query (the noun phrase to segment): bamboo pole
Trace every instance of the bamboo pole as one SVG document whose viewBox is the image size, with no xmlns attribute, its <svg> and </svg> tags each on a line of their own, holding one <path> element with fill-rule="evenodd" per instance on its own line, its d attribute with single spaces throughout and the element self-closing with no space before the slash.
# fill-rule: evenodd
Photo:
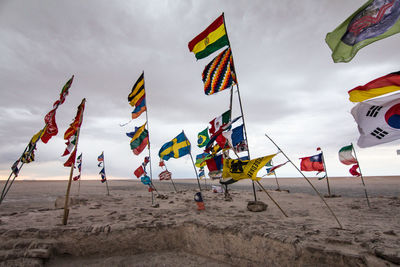
<svg viewBox="0 0 400 267">
<path fill-rule="evenodd" d="M 245 138 L 247 145 L 247 150 L 249 159 L 250 161 L 250 156 L 249 145 L 247 136 L 247 132 L 246 127 L 242 104 L 240 94 L 238 79 L 236 74 L 235 72 L 236 78 L 236 84 L 238 96 L 239 104 L 242 117 L 243 121 L 243 126 Z M 231 47 L 229 39 L 228 32 L 226 28 L 226 24 L 225 20 L 224 13 L 222 13 L 224 22 L 224 26 L 227 37 L 229 49 Z M 255 184 L 253 180 L 252 179 L 252 184 L 254 199 L 255 202 L 257 202 L 257 197 L 255 188 Z M 233 52 L 231 48 L 232 61 L 234 66 L 235 66 L 234 61 Z"/>
<path fill-rule="evenodd" d="M 68 183 L 65 200 L 64 209 L 63 224 L 66 225 L 67 225 L 68 218 L 69 212 L 68 203 L 69 205 L 69 197 L 71 185 L 72 177 L 75 164 L 75 158 L 74 160 L 71 166 L 69 178 Z M 77 135 L 75 147 L 73 152 L 71 153 L 75 153 L 75 157 L 76 157 L 76 152 L 78 147 L 78 143 L 80 134 L 80 130 L 81 126 L 79 126 L 79 127 L 77 130 Z M 80 120 L 84 119 L 83 118 L 83 111 L 81 114 Z M 82 101 L 82 103 L 85 103 L 86 101 L 85 97 Z"/>
<path fill-rule="evenodd" d="M 265 135 L 279 150 L 287 159 L 296 169 L 310 185 L 320 198 L 324 203 L 335 219 L 341 229 L 343 229 L 342 225 L 341 224 L 336 216 L 329 206 L 325 200 L 319 192 L 309 180 L 298 168 L 289 158 L 280 148 L 266 133 Z"/>
<path fill-rule="evenodd" d="M 328 196 L 331 197 L 331 194 L 329 180 L 327 170 L 324 158 L 324 155 L 322 150 L 321 148 L 321 153 L 323 164 L 325 171 L 326 178 L 328 191 Z"/>
<path fill-rule="evenodd" d="M 360 175 L 364 189 L 365 194 L 367 202 L 369 208 L 371 208 L 371 207 L 368 196 L 366 186 L 364 182 L 363 176 L 361 170 L 359 162 L 357 157 L 356 152 L 352 143 L 351 143 L 353 151 L 354 151 L 354 154 L 357 161 L 357 165 L 358 165 L 360 171 Z"/>
</svg>

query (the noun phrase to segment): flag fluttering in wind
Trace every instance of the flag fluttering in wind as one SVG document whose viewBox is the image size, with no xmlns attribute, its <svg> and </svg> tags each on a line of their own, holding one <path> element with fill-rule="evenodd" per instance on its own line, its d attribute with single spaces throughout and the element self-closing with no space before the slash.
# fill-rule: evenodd
<svg viewBox="0 0 400 267">
<path fill-rule="evenodd" d="M 203 71 L 202 76 L 202 80 L 204 83 L 204 91 L 206 95 L 211 95 L 218 92 L 228 88 L 237 83 L 234 67 L 232 54 L 230 48 L 227 48 L 216 57 L 207 65 Z"/>
<path fill-rule="evenodd" d="M 77 176 L 73 177 L 73 180 L 76 181 L 80 179 L 81 175 L 82 158 L 82 157 L 82 153 L 77 157 L 76 162 L 79 173 Z"/>
<path fill-rule="evenodd" d="M 358 163 L 357 159 L 353 156 L 352 151 L 353 153 L 353 145 L 349 145 L 341 148 L 338 153 L 339 157 L 339 159 L 343 164 L 347 165 L 356 164 Z"/>
<path fill-rule="evenodd" d="M 350 102 L 361 102 L 369 99 L 400 90 L 400 71 L 398 72 L 394 72 L 371 81 L 366 84 L 362 86 L 358 86 L 348 91 L 349 97 Z"/>
<path fill-rule="evenodd" d="M 202 131 L 198 133 L 198 141 L 197 141 L 199 149 L 200 148 L 206 146 L 210 139 L 209 138 L 208 131 L 208 127 Z"/>
<path fill-rule="evenodd" d="M 251 160 L 229 159 L 224 159 L 223 164 L 223 169 L 222 178 L 227 179 L 231 178 L 236 181 L 243 179 L 260 180 L 257 176 L 258 171 L 268 163 L 276 154 L 266 156 L 262 157 Z"/>
<path fill-rule="evenodd" d="M 196 159 L 195 166 L 200 168 L 201 167 L 205 166 L 206 164 L 206 160 L 211 158 L 212 156 L 208 153 L 201 153 L 196 156 Z"/>
<path fill-rule="evenodd" d="M 159 151 L 159 157 L 163 160 L 164 160 L 168 161 L 171 157 L 175 158 L 179 158 L 188 154 L 190 154 L 191 149 L 191 145 L 189 141 L 186 137 L 183 131 L 173 139 L 170 141 L 164 144 Z"/>
<path fill-rule="evenodd" d="M 142 165 L 140 166 L 134 171 L 134 175 L 138 178 L 139 178 L 146 173 L 145 172 L 145 171 Z"/>
<path fill-rule="evenodd" d="M 231 114 L 230 110 L 228 110 L 221 115 L 215 118 L 211 121 L 209 123 L 211 124 L 211 128 L 209 130 L 211 135 L 215 135 L 216 132 L 223 126 L 229 123 L 231 118 Z"/>
<path fill-rule="evenodd" d="M 388 96 L 372 99 L 359 103 L 354 107 L 352 108 L 351 112 L 357 124 L 360 135 L 357 143 L 359 147 L 363 148 L 378 145 L 396 140 L 400 138 L 400 93 L 396 93 Z"/>
<path fill-rule="evenodd" d="M 105 168 L 103 167 L 99 173 L 101 177 L 101 181 L 102 183 L 106 182 L 107 178 L 106 180 Z"/>
<path fill-rule="evenodd" d="M 301 160 L 300 167 L 301 171 L 317 171 L 318 173 L 321 172 L 325 171 L 322 158 L 322 153 L 320 153 L 318 154 L 313 156 L 300 158 Z"/>
<path fill-rule="evenodd" d="M 350 174 L 354 176 L 359 177 L 361 176 L 361 172 L 360 174 L 357 170 L 359 167 L 359 165 L 357 164 L 353 165 L 349 170 Z"/>
<path fill-rule="evenodd" d="M 222 14 L 210 25 L 202 32 L 192 40 L 188 44 L 189 51 L 195 54 L 196 59 L 200 59 L 204 58 L 218 50 L 223 47 L 230 44 L 229 42 L 224 23 L 224 14 Z"/>
<path fill-rule="evenodd" d="M 171 172 L 170 172 L 167 170 L 164 171 L 159 174 L 159 178 L 160 182 L 162 180 L 171 180 Z"/>
<path fill-rule="evenodd" d="M 244 125 L 243 124 L 239 126 L 230 131 L 228 131 L 221 134 L 227 139 L 227 140 L 230 147 L 235 150 L 236 146 L 240 144 L 240 143 L 244 141 L 243 129 Z"/>
<path fill-rule="evenodd" d="M 135 131 L 134 132 L 126 133 L 128 137 L 131 137 L 130 146 L 132 150 L 135 155 L 139 155 L 146 147 L 148 144 L 148 132 L 146 128 L 145 129 L 146 123 L 145 123 L 140 127 L 135 127 Z"/>
<path fill-rule="evenodd" d="M 41 136 L 41 139 L 43 143 L 47 143 L 50 139 L 53 136 L 57 135 L 58 131 L 58 129 L 55 118 L 56 112 L 57 109 L 59 105 L 63 104 L 67 95 L 68 95 L 69 91 L 68 91 L 72 84 L 74 77 L 73 75 L 67 82 L 62 89 L 60 95 L 59 99 L 54 102 L 52 110 L 48 112 L 44 119 L 46 125 L 43 132 Z"/>
<path fill-rule="evenodd" d="M 281 164 L 277 165 L 267 168 L 267 175 L 270 175 L 274 174 L 275 170 L 283 166 L 290 161 L 287 161 Z"/>
<path fill-rule="evenodd" d="M 369 0 L 341 24 L 332 32 L 328 33 L 325 40 L 332 51 L 332 57 L 335 63 L 338 62 L 349 62 L 356 54 L 360 49 L 374 42 L 400 32 L 400 2 L 396 0 L 390 1 L 385 1 Z"/>
<path fill-rule="evenodd" d="M 128 100 L 130 105 L 135 108 L 132 112 L 132 119 L 134 119 L 138 117 L 145 111 L 146 111 L 145 90 L 144 81 L 144 74 L 143 72 L 134 85 L 131 92 L 128 96 Z"/>
<path fill-rule="evenodd" d="M 62 156 L 65 156 L 71 153 L 72 149 L 73 150 L 72 154 L 70 156 L 64 166 L 68 167 L 73 166 L 71 165 L 75 163 L 76 151 L 77 147 L 76 146 L 78 136 L 78 132 L 82 124 L 83 120 L 83 113 L 85 108 L 85 104 L 86 100 L 84 98 L 80 104 L 77 109 L 77 113 L 73 121 L 70 125 L 70 126 L 66 131 L 64 134 L 64 140 L 67 140 L 66 144 L 67 146 Z"/>
</svg>

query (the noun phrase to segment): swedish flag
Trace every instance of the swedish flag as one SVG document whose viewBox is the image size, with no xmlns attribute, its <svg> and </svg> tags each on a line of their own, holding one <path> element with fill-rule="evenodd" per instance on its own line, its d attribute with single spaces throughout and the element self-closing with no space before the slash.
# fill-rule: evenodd
<svg viewBox="0 0 400 267">
<path fill-rule="evenodd" d="M 161 148 L 159 152 L 159 157 L 164 160 L 168 160 L 172 157 L 174 158 L 178 158 L 183 156 L 189 154 L 191 150 L 191 145 L 189 141 L 186 137 L 183 131 L 180 134 L 170 141 L 164 144 Z"/>
</svg>

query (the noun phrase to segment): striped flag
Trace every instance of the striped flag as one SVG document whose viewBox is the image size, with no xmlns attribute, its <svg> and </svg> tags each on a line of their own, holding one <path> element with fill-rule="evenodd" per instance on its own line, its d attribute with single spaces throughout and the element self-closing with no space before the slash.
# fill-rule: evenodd
<svg viewBox="0 0 400 267">
<path fill-rule="evenodd" d="M 234 69 L 233 60 L 230 48 L 227 48 L 211 61 L 205 68 L 202 74 L 202 79 L 204 83 L 204 90 L 206 95 L 210 95 L 221 91 L 232 86 L 237 83 Z"/>
<path fill-rule="evenodd" d="M 164 171 L 159 174 L 159 180 L 171 180 L 171 172 L 170 172 L 167 170 Z"/>
<path fill-rule="evenodd" d="M 140 99 L 145 96 L 144 78 L 144 74 L 143 72 L 134 85 L 131 92 L 128 96 L 128 100 L 130 105 L 133 107 L 135 107 Z"/>
</svg>

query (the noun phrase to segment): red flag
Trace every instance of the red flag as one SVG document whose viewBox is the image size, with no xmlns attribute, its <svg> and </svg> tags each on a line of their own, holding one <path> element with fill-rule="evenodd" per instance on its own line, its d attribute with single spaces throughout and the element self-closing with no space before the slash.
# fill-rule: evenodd
<svg viewBox="0 0 400 267">
<path fill-rule="evenodd" d="M 316 171 L 320 172 L 325 171 L 324 166 L 322 160 L 322 153 L 309 157 L 300 158 L 301 160 L 300 166 L 302 171 Z"/>
<path fill-rule="evenodd" d="M 358 166 L 360 165 L 356 164 L 352 166 L 349 170 L 350 174 L 357 177 L 361 176 L 361 174 L 356 170 L 360 167 Z"/>
<path fill-rule="evenodd" d="M 67 161 L 64 164 L 65 167 L 70 167 L 75 163 L 76 153 L 76 149 L 74 149 L 74 150 L 71 154 Z"/>
<path fill-rule="evenodd" d="M 83 99 L 81 103 L 78 107 L 77 113 L 73 121 L 70 125 L 70 126 L 66 131 L 64 134 L 64 139 L 67 140 L 76 133 L 78 128 L 81 126 L 83 119 L 83 114 L 85 106 L 85 99 Z"/>
<path fill-rule="evenodd" d="M 135 176 L 138 178 L 140 178 L 145 172 L 143 167 L 141 164 L 141 166 L 137 168 L 134 172 Z"/>
<path fill-rule="evenodd" d="M 160 168 L 161 167 L 164 167 L 165 165 L 163 160 L 162 159 L 159 163 Z"/>
<path fill-rule="evenodd" d="M 171 172 L 170 172 L 166 170 L 162 172 L 159 174 L 159 179 L 162 180 L 171 180 Z"/>
<path fill-rule="evenodd" d="M 57 135 L 58 131 L 58 129 L 55 118 L 56 110 L 56 108 L 54 108 L 45 116 L 44 120 L 46 124 L 46 126 L 43 133 L 41 137 L 41 139 L 43 143 L 47 143 L 51 138 L 53 136 Z"/>
</svg>

